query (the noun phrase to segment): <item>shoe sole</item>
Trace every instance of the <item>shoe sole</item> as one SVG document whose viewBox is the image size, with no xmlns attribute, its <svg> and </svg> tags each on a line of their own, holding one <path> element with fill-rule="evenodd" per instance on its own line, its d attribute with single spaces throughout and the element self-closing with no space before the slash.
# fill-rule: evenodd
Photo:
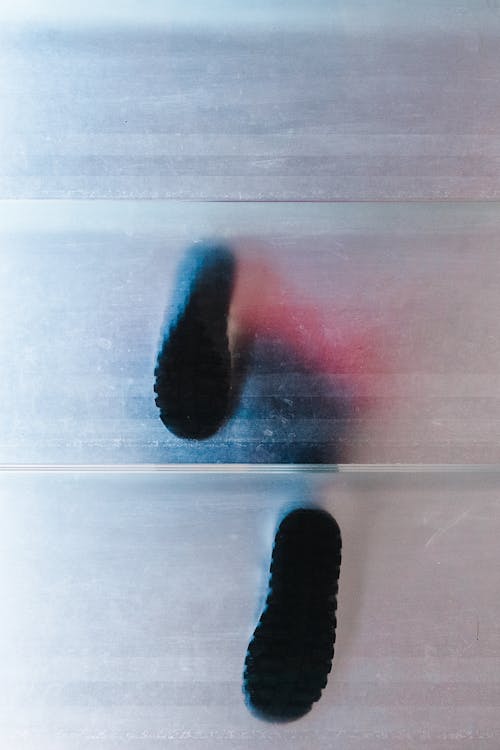
<svg viewBox="0 0 500 750">
<path fill-rule="evenodd" d="M 276 534 L 270 570 L 269 592 L 265 607 L 248 648 L 245 663 L 243 687 L 248 706 L 262 718 L 278 721 L 297 719 L 307 713 L 320 697 L 331 669 L 334 652 L 336 621 L 336 602 L 341 559 L 341 534 L 335 519 L 322 509 L 302 509 L 293 511 L 283 519 Z"/>
<path fill-rule="evenodd" d="M 228 315 L 235 275 L 235 260 L 231 250 L 221 245 L 206 245 L 194 246 L 180 270 L 177 286 L 179 290 L 188 287 L 182 299 L 180 309 L 164 337 L 157 359 L 154 389 L 156 395 L 155 402 L 159 409 L 162 422 L 172 433 L 179 437 L 198 440 L 208 438 L 216 432 L 228 416 L 231 399 L 231 358 L 227 330 Z"/>
</svg>

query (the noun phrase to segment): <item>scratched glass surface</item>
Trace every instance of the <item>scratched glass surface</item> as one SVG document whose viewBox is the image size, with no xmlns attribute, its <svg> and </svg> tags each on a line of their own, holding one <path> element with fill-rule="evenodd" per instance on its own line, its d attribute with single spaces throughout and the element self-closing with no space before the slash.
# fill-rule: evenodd
<svg viewBox="0 0 500 750">
<path fill-rule="evenodd" d="M 314 737 L 315 747 L 400 748 L 402 741 L 418 748 L 468 748 L 481 739 L 499 737 L 500 718 L 497 710 L 500 600 L 498 590 L 500 516 L 498 472 L 447 470 L 318 472 L 290 470 L 227 471 L 212 466 L 212 471 L 0 472 L 0 581 L 3 601 L 0 634 L 1 677 L 0 740 L 3 747 L 78 750 L 91 746 L 103 750 L 124 747 L 152 750 L 167 741 L 175 747 L 247 748 L 249 735 L 266 749 L 302 746 Z M 247 711 L 241 689 L 245 652 L 266 598 L 272 542 L 278 519 L 294 504 L 323 507 L 338 520 L 343 542 L 337 615 L 338 625 L 333 668 L 322 696 L 307 716 L 289 724 L 264 723 Z"/>
<path fill-rule="evenodd" d="M 394 0 L 372 3 L 361 0 L 257 0 L 251 3 L 149 0 L 140 4 L 131 0 L 118 3 L 67 3 L 62 0 L 26 0 L 2 4 L 0 11 L 0 61 L 2 97 L 0 132 L 0 198 L 134 198 L 348 200 L 500 199 L 498 120 L 500 113 L 500 89 L 498 85 L 500 16 L 498 0 L 471 0 L 457 3 L 422 0 L 418 5 Z"/>
<path fill-rule="evenodd" d="M 155 750 L 159 748 L 290 748 L 494 750 L 499 747 L 499 621 L 500 309 L 500 204 L 476 201 L 499 199 L 500 17 L 498 0 L 463 3 L 274 0 L 114 3 L 20 0 L 0 7 L 0 301 L 0 583 L 3 603 L 0 621 L 0 746 L 17 750 Z M 265 601 L 273 536 L 282 514 L 298 505 L 326 508 L 339 522 L 343 544 L 335 657 L 327 687 L 309 715 L 288 725 L 263 724 L 247 710 L 241 690 L 245 652 Z M 247 362 L 231 412 L 215 436 L 200 442 L 177 439 L 162 426 L 153 396 L 154 368 L 161 339 L 185 283 L 178 270 L 192 242 L 217 239 L 230 246 L 241 272 L 228 328 L 232 342 L 252 329 L 251 343 L 235 354 Z"/>
<path fill-rule="evenodd" d="M 3 311 L 0 320 L 0 463 L 253 463 L 500 463 L 500 315 L 498 292 L 500 285 L 500 208 L 498 204 L 285 204 L 95 201 L 0 202 L 0 285 Z M 193 241 L 220 238 L 231 249 L 239 267 L 238 289 L 230 314 L 229 329 L 252 330 L 252 342 L 244 348 L 248 363 L 235 402 L 220 429 L 206 440 L 182 440 L 163 427 L 154 398 L 154 370 L 161 338 L 177 312 L 174 303 L 186 290 L 179 266 Z"/>
</svg>

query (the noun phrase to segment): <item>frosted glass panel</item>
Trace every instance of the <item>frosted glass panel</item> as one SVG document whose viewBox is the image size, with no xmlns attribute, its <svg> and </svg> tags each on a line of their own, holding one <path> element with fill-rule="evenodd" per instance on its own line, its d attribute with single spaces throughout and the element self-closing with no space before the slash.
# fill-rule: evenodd
<svg viewBox="0 0 500 750">
<path fill-rule="evenodd" d="M 0 740 L 3 747 L 76 750 L 87 747 L 152 749 L 166 742 L 173 747 L 248 748 L 251 741 L 271 750 L 314 742 L 317 747 L 367 748 L 455 748 L 488 747 L 500 733 L 498 706 L 500 647 L 498 586 L 500 517 L 498 473 L 302 473 L 295 471 L 268 474 L 254 473 L 0 473 L 0 571 L 3 605 L 0 626 L 1 677 Z M 243 660 L 266 594 L 272 539 L 279 518 L 291 503 L 316 504 L 336 517 L 343 539 L 336 649 L 331 676 L 319 702 L 301 721 L 280 725 L 262 722 L 246 710 L 241 689 Z"/>
<path fill-rule="evenodd" d="M 500 515 L 500 238 L 499 115 L 500 17 L 498 0 L 463 3 L 284 0 L 112 3 L 21 0 L 0 6 L 0 588 L 0 747 L 15 750 L 97 750 L 338 748 L 342 750 L 494 750 L 500 746 L 500 588 L 498 584 Z M 282 725 L 262 722 L 244 706 L 242 676 L 247 648 L 266 598 L 272 541 L 279 520 L 296 505 L 326 509 L 338 521 L 343 543 L 334 667 L 320 701 L 300 721 Z M 153 389 L 157 355 L 191 280 L 179 270 L 191 245 L 202 240 L 224 244 L 236 268 L 227 328 L 232 390 L 220 428 L 203 441 L 180 439 L 161 423 Z"/>
<path fill-rule="evenodd" d="M 0 282 L 3 310 L 0 326 L 0 463 L 167 463 L 184 462 L 400 463 L 500 463 L 500 316 L 498 292 L 500 281 L 500 212 L 498 204 L 236 204 L 18 201 L 0 203 L 2 259 Z M 173 301 L 179 294 L 178 266 L 190 242 L 205 237 L 222 237 L 241 264 L 242 285 L 248 283 L 251 317 L 260 320 L 236 403 L 223 427 L 206 441 L 178 439 L 163 427 L 154 400 L 154 369 L 162 332 L 174 314 Z"/>
<path fill-rule="evenodd" d="M 3 312 L 0 321 L 0 463 L 204 463 L 208 462 L 309 463 L 500 463 L 500 308 L 500 206 L 496 204 L 256 204 L 149 202 L 55 202 L 18 201 L 0 203 L 2 261 L 0 279 Z M 163 428 L 154 401 L 153 374 L 162 332 L 174 315 L 173 299 L 180 294 L 178 267 L 193 240 L 220 237 L 234 253 L 248 302 L 247 319 L 256 325 L 254 344 L 245 348 L 248 362 L 235 404 L 222 428 L 209 439 L 199 442 L 179 439 Z"/>
<path fill-rule="evenodd" d="M 500 96 L 497 78 L 500 62 L 498 3 L 494 0 L 475 0 L 459 3 L 424 0 L 420 3 L 308 0 L 239 3 L 167 2 L 73 3 L 23 0 L 19 3 L 3 3 L 0 12 L 0 66 L 2 78 L 2 121 L 0 127 L 0 196 L 7 198 L 134 198 L 347 200 L 490 199 L 500 197 L 498 120 L 500 112 Z"/>
</svg>

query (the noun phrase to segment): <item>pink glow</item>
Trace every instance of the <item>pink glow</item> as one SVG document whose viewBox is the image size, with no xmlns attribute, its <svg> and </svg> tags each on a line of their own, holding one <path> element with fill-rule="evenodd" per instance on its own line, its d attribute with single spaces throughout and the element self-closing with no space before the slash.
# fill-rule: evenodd
<svg viewBox="0 0 500 750">
<path fill-rule="evenodd" d="M 237 328 L 251 336 L 264 336 L 281 340 L 312 370 L 331 375 L 352 375 L 353 377 L 387 368 L 387 362 L 382 366 L 382 353 L 378 335 L 370 326 L 369 321 L 358 320 L 353 324 L 346 323 L 344 313 L 336 308 L 333 302 L 321 310 L 309 301 L 296 289 L 287 284 L 265 259 L 256 259 L 243 256 L 239 258 L 237 275 L 230 312 Z"/>
</svg>

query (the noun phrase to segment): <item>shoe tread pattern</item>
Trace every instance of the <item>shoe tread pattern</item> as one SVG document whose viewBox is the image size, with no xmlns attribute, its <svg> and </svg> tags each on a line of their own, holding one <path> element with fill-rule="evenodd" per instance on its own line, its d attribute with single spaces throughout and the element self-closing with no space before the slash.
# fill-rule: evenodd
<svg viewBox="0 0 500 750">
<path fill-rule="evenodd" d="M 271 564 L 269 590 L 265 607 L 247 652 L 244 674 L 244 691 L 250 706 L 264 717 L 277 720 L 290 720 L 304 715 L 320 697 L 331 669 L 334 652 L 336 621 L 336 601 L 341 558 L 341 536 L 336 520 L 323 510 L 303 508 L 294 511 L 283 519 L 276 534 Z"/>
</svg>

